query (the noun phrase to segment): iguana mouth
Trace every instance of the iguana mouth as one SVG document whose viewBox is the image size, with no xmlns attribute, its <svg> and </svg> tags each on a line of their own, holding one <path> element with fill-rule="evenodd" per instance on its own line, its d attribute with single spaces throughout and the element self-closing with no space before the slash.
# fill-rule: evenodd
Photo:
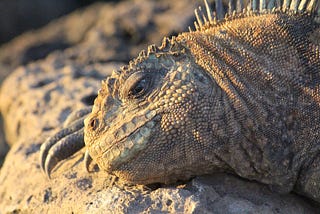
<svg viewBox="0 0 320 214">
<path fill-rule="evenodd" d="M 146 121 L 141 120 L 141 119 L 136 122 L 136 125 L 132 120 L 124 124 L 120 127 L 114 132 L 107 135 L 108 137 L 101 139 L 96 139 L 96 142 L 89 147 L 89 153 L 95 157 L 97 162 L 102 165 L 105 170 L 111 172 L 120 165 L 126 162 L 137 155 L 137 154 L 146 147 L 148 143 L 156 122 L 153 118 L 156 116 L 155 112 L 151 112 Z"/>
<path fill-rule="evenodd" d="M 147 146 L 150 137 L 155 124 L 156 123 L 152 120 L 144 124 L 144 125 L 128 135 L 128 136 L 122 138 L 121 140 L 114 142 L 110 148 L 101 155 L 104 160 L 108 160 L 109 165 L 110 166 L 105 169 L 110 168 L 116 168 L 121 164 L 129 160 L 133 157 L 136 157 L 137 153 L 142 150 Z"/>
</svg>

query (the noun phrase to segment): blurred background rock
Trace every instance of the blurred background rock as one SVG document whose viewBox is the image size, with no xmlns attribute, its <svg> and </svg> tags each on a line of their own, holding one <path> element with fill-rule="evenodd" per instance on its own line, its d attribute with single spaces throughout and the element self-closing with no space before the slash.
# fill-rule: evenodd
<svg viewBox="0 0 320 214">
<path fill-rule="evenodd" d="M 38 28 L 45 25 L 51 20 L 66 14 L 80 7 L 84 7 L 98 0 L 69 0 L 65 1 L 57 0 L 59 1 L 53 0 L 0 0 L 0 44 L 4 43 L 25 31 L 32 29 Z"/>
</svg>

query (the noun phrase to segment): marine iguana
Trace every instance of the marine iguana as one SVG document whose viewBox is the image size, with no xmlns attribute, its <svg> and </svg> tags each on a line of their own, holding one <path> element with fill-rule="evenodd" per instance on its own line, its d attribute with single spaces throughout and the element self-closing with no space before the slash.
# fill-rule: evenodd
<svg viewBox="0 0 320 214">
<path fill-rule="evenodd" d="M 313 39 L 319 31 L 319 0 L 252 1 L 245 10 L 242 1 L 236 2 L 230 0 L 229 13 L 224 14 L 221 0 L 217 0 L 214 13 L 205 1 L 205 12 L 200 9 L 196 11 L 195 30 L 190 30 L 170 39 L 164 38 L 161 47 L 149 46 L 148 52 L 142 51 L 138 57 L 103 81 L 91 111 L 91 107 L 79 111 L 70 116 L 65 127 L 42 145 L 40 157 L 41 166 L 48 176 L 55 165 L 61 160 L 67 158 L 85 145 L 87 150 L 85 157 L 87 168 L 91 157 L 98 165 L 100 169 L 117 176 L 124 181 L 137 184 L 162 183 L 169 183 L 219 171 L 228 172 L 275 187 L 282 192 L 294 191 L 320 202 L 320 45 Z"/>
</svg>

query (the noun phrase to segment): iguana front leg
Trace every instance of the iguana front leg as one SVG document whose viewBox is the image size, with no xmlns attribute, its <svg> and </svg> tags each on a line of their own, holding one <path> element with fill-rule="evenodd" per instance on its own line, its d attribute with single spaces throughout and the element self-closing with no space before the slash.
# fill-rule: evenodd
<svg viewBox="0 0 320 214">
<path fill-rule="evenodd" d="M 42 145 L 40 149 L 40 164 L 42 169 L 50 179 L 50 174 L 52 170 L 56 165 L 60 161 L 69 157 L 78 151 L 85 146 L 84 141 L 84 137 L 83 128 L 84 126 L 83 121 L 91 111 L 92 106 L 90 106 L 74 112 L 68 117 L 63 126 L 63 128 L 54 135 L 46 140 Z M 90 161 L 90 157 L 86 153 L 85 158 L 86 168 Z"/>
</svg>

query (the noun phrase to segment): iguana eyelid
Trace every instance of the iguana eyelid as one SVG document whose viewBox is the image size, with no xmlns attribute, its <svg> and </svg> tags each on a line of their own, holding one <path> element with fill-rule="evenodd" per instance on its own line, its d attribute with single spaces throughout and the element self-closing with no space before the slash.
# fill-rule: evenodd
<svg viewBox="0 0 320 214">
<path fill-rule="evenodd" d="M 123 97 L 126 99 L 135 99 L 140 98 L 150 92 L 150 87 L 152 86 L 153 80 L 152 82 L 153 77 L 150 73 L 143 71 L 139 72 L 137 72 L 131 75 L 126 81 L 122 90 Z"/>
</svg>

